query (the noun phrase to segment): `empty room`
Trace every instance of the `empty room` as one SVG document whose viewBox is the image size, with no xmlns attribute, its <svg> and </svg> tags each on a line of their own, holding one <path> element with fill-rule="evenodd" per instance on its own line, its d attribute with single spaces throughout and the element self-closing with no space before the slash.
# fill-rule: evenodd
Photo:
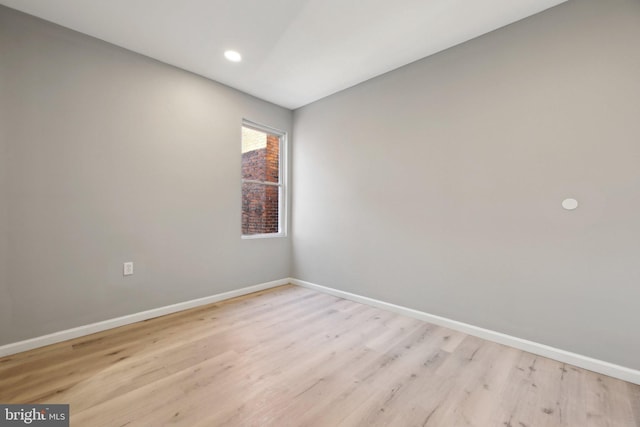
<svg viewBox="0 0 640 427">
<path fill-rule="evenodd" d="M 399 0 L 0 0 L 0 426 L 215 426 L 640 427 L 640 0 Z"/>
</svg>

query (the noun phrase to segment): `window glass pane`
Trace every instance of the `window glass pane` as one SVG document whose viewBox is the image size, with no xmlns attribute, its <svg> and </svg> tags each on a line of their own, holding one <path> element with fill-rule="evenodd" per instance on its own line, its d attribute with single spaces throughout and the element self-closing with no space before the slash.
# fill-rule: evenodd
<svg viewBox="0 0 640 427">
<path fill-rule="evenodd" d="M 242 157 L 241 165 L 242 185 L 242 236 L 261 235 L 281 235 L 284 220 L 283 214 L 280 210 L 284 200 L 279 200 L 285 193 L 282 180 L 280 159 L 282 146 L 285 142 L 285 134 L 260 125 L 243 122 L 241 147 Z"/>
<path fill-rule="evenodd" d="M 279 207 L 279 186 L 256 183 L 242 183 L 242 234 L 245 235 L 274 233 L 279 233 L 279 219 L 278 215 Z"/>
<path fill-rule="evenodd" d="M 277 183 L 279 182 L 279 161 L 280 139 L 279 135 L 274 135 L 242 126 L 242 179 L 249 180 L 263 181 Z"/>
</svg>

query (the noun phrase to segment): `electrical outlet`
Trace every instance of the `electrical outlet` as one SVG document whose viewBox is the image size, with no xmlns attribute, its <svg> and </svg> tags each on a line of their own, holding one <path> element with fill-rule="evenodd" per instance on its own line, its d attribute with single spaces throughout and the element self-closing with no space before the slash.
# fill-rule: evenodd
<svg viewBox="0 0 640 427">
<path fill-rule="evenodd" d="M 123 265 L 123 275 L 126 276 L 133 275 L 134 271 L 134 266 L 133 262 L 125 262 Z"/>
</svg>

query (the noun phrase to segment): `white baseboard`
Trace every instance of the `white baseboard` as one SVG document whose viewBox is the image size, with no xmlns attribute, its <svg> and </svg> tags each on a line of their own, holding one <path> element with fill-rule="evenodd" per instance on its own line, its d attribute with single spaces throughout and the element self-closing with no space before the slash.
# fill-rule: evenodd
<svg viewBox="0 0 640 427">
<path fill-rule="evenodd" d="M 103 321 L 65 330 L 42 336 L 2 346 L 0 346 L 0 357 L 6 356 L 75 338 L 157 317 L 200 306 L 209 304 L 290 283 L 288 279 L 281 279 L 218 294 L 145 311 Z"/>
<path fill-rule="evenodd" d="M 525 351 L 616 378 L 640 385 L 640 371 L 556 348 L 454 320 L 351 293 L 292 278 L 288 278 L 260 284 L 188 301 L 103 321 L 5 345 L 0 347 L 0 357 L 6 356 L 106 330 L 200 306 L 213 303 L 290 283 L 364 304 L 411 317 Z"/>
<path fill-rule="evenodd" d="M 556 348 L 465 323 L 401 306 L 327 287 L 296 279 L 291 278 L 287 281 L 293 284 L 361 303 L 421 320 L 494 342 L 515 348 L 609 376 L 640 385 L 640 371 L 578 354 Z"/>
</svg>

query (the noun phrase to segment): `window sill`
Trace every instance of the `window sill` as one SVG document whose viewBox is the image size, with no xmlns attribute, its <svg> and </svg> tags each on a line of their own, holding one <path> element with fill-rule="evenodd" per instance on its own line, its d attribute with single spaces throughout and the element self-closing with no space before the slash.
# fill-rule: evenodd
<svg viewBox="0 0 640 427">
<path fill-rule="evenodd" d="M 268 234 L 263 234 L 245 235 L 241 235 L 241 239 L 246 240 L 258 239 L 273 238 L 282 238 L 287 237 L 285 233 L 270 233 Z"/>
</svg>

